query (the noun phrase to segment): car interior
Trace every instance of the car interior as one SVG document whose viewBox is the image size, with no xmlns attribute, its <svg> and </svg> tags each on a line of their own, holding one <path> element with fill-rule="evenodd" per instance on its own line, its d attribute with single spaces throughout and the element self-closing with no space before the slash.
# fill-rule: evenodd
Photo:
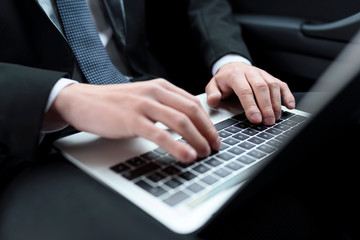
<svg viewBox="0 0 360 240">
<path fill-rule="evenodd" d="M 231 4 L 236 22 L 241 26 L 242 34 L 250 53 L 253 65 L 263 69 L 288 84 L 293 92 L 308 92 L 325 70 L 360 29 L 360 0 L 272 0 L 225 0 Z M 197 46 L 193 45 L 195 39 L 189 27 L 186 10 L 182 11 L 178 8 L 186 8 L 186 4 L 180 4 L 183 0 L 150 0 L 151 4 L 145 6 L 149 14 L 147 23 L 149 39 L 149 46 L 154 49 L 157 58 L 167 69 L 168 80 L 195 95 L 203 93 L 211 77 L 211 71 L 204 62 Z M 347 151 L 345 155 L 340 155 L 336 152 L 332 157 L 340 162 L 342 157 L 354 156 L 357 152 L 359 140 L 354 138 L 350 139 L 346 133 L 353 132 L 360 133 L 360 120 L 353 129 L 344 129 L 344 144 L 350 142 L 354 148 L 351 152 Z M 354 218 L 358 218 L 358 214 L 352 211 L 350 219 L 344 219 L 350 224 L 351 234 L 345 236 L 340 240 L 347 240 L 356 239 L 359 233 L 358 224 Z M 134 215 L 140 219 L 139 223 L 154 221 L 129 202 L 121 200 L 126 208 L 134 208 Z M 346 204 L 347 200 L 337 196 L 331 203 L 340 199 L 339 204 Z M 329 145 L 332 153 L 343 145 Z M 316 193 L 316 187 L 329 183 L 322 179 L 322 181 L 311 190 Z M 359 190 L 351 187 L 358 185 L 354 184 L 345 189 L 355 193 Z M 357 200 L 352 199 L 352 204 L 358 204 Z M 350 177 L 343 182 L 354 180 Z M 312 177 L 317 178 L 315 170 Z M 330 172 L 325 175 L 333 177 Z M 329 208 L 323 208 L 324 213 Z M 336 169 L 335 165 L 329 169 Z M 357 180 L 360 174 L 356 173 Z M 355 155 L 355 160 L 360 157 Z M 327 145 L 321 149 L 327 149 Z M 316 156 L 322 156 L 321 152 Z M 174 2 L 179 1 L 179 5 Z M 354 173 L 357 168 L 353 168 Z M 249 219 L 255 221 L 258 219 Z"/>
<path fill-rule="evenodd" d="M 260 0 L 230 0 L 236 20 L 242 28 L 242 34 L 250 52 L 253 64 L 267 71 L 276 77 L 288 83 L 292 91 L 307 91 L 350 40 L 360 27 L 360 3 L 355 0 L 319 0 L 315 1 L 309 0 L 297 0 L 293 1 L 279 0 L 272 1 Z M 167 65 L 170 77 L 174 82 L 195 94 L 203 93 L 205 84 L 211 76 L 205 66 L 201 67 L 202 60 L 195 46 L 191 45 L 192 39 L 191 33 L 187 28 L 187 16 L 182 15 L 180 10 L 171 10 L 175 7 L 182 4 L 173 4 L 169 1 L 153 0 L 149 8 L 155 16 L 151 16 L 150 29 L 154 29 L 153 34 L 162 36 L 162 40 L 152 44 L 155 49 L 161 49 L 159 59 Z M 177 60 L 166 61 L 169 57 L 167 47 L 178 45 L 178 51 L 172 54 L 178 55 Z M 183 78 L 194 79 L 191 86 L 183 85 Z M 178 65 L 183 66 L 184 71 L 179 74 Z M 163 19 L 174 19 L 164 23 Z"/>
<path fill-rule="evenodd" d="M 360 27 L 360 6 L 359 2 L 353 0 L 337 1 L 336 0 L 326 1 L 321 0 L 317 1 L 302 0 L 288 1 L 281 0 L 271 1 L 258 0 L 250 1 L 246 1 L 232 0 L 231 2 L 238 22 L 243 28 L 243 35 L 248 45 L 253 58 L 256 65 L 265 69 L 287 82 L 292 87 L 293 91 L 306 91 L 318 78 L 325 69 L 354 35 Z"/>
</svg>

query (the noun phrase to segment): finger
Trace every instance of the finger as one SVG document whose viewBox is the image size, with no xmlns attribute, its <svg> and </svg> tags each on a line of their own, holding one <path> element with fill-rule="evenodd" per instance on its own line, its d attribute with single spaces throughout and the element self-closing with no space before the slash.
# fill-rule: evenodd
<svg viewBox="0 0 360 240">
<path fill-rule="evenodd" d="M 270 91 L 268 86 L 266 82 L 260 75 L 257 71 L 251 71 L 246 74 L 248 81 L 252 88 L 254 92 L 257 103 L 262 115 L 263 120 L 262 122 L 266 125 L 273 125 L 275 122 L 275 117 L 270 96 Z"/>
<path fill-rule="evenodd" d="M 197 154 L 194 148 L 189 145 L 180 142 L 175 140 L 170 133 L 165 130 L 157 128 L 152 122 L 147 120 L 148 119 L 143 119 L 141 124 L 142 128 L 139 129 L 138 135 L 143 137 L 155 143 L 160 147 L 180 161 L 187 163 L 194 162 L 197 158 Z"/>
<path fill-rule="evenodd" d="M 237 80 L 233 82 L 233 87 L 234 91 L 238 97 L 245 111 L 246 115 L 250 122 L 257 124 L 262 122 L 262 116 L 260 110 L 257 105 L 255 100 L 253 91 L 245 76 L 246 75 L 239 75 Z"/>
<path fill-rule="evenodd" d="M 275 78 L 266 72 L 264 71 L 260 71 L 261 76 L 264 78 L 268 85 L 270 93 L 271 102 L 275 117 L 275 120 L 279 120 L 281 116 L 282 111 L 281 110 L 281 92 L 280 85 L 281 81 L 280 80 Z"/>
<path fill-rule="evenodd" d="M 201 134 L 205 138 L 212 149 L 217 150 L 219 149 L 221 144 L 220 139 L 216 130 L 208 115 L 197 98 L 187 98 L 173 92 L 168 91 L 165 89 L 158 89 L 158 93 L 156 95 L 156 100 L 165 105 L 182 113 L 191 120 L 191 122 Z"/>
<path fill-rule="evenodd" d="M 295 97 L 293 95 L 290 90 L 288 86 L 285 82 L 281 82 L 280 87 L 281 94 L 283 97 L 284 101 L 284 105 L 289 109 L 294 109 L 296 105 Z"/>
<path fill-rule="evenodd" d="M 221 91 L 220 91 L 216 81 L 215 78 L 212 78 L 208 84 L 205 89 L 205 91 L 207 95 L 207 102 L 210 107 L 217 107 L 221 100 L 222 96 Z"/>
<path fill-rule="evenodd" d="M 156 102 L 152 102 L 145 110 L 145 113 L 147 117 L 153 121 L 158 121 L 169 127 L 171 129 L 181 135 L 196 151 L 199 157 L 205 157 L 211 154 L 211 148 L 207 140 L 199 131 L 191 120 L 187 115 L 172 108 L 161 104 Z"/>
</svg>

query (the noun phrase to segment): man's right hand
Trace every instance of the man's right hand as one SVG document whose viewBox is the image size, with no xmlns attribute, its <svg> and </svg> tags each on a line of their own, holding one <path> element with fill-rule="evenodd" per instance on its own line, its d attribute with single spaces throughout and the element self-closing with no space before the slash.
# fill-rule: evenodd
<svg viewBox="0 0 360 240">
<path fill-rule="evenodd" d="M 57 97 L 52 106 L 50 112 L 55 112 L 65 122 L 73 126 L 78 130 L 93 133 L 108 138 L 116 138 L 143 137 L 155 143 L 181 161 L 190 163 L 200 157 L 205 157 L 209 155 L 212 149 L 217 150 L 221 144 L 218 134 L 207 114 L 196 97 L 162 79 L 157 79 L 152 81 L 113 85 L 104 85 L 100 86 L 84 84 L 73 84 L 64 88 Z M 189 145 L 180 142 L 173 139 L 170 133 L 155 126 L 154 122 L 160 122 L 181 135 L 187 141 Z"/>
</svg>

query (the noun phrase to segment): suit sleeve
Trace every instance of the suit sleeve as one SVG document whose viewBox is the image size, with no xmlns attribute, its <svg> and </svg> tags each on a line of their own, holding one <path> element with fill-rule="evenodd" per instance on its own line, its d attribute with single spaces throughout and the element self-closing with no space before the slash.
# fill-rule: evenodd
<svg viewBox="0 0 360 240">
<path fill-rule="evenodd" d="M 40 133 L 45 109 L 49 94 L 57 80 L 67 75 L 64 73 L 44 70 L 5 63 L 0 63 L 0 134 L 0 178 L 9 171 L 13 167 L 23 162 L 32 161 L 36 153 L 39 142 Z"/>
<path fill-rule="evenodd" d="M 227 0 L 189 0 L 188 14 L 192 32 L 198 43 L 200 49 L 203 53 L 206 63 L 210 69 L 214 63 L 223 56 L 227 54 L 238 54 L 250 60 L 251 61 L 248 50 L 242 38 L 241 29 L 233 17 L 231 7 Z"/>
</svg>

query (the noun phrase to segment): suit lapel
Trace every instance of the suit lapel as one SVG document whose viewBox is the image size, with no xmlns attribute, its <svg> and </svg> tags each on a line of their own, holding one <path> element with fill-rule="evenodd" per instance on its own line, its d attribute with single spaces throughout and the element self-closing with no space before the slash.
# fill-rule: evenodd
<svg viewBox="0 0 360 240">
<path fill-rule="evenodd" d="M 64 32 L 63 32 L 59 17 L 57 11 L 54 9 L 56 9 L 55 4 L 53 1 L 54 0 L 34 0 L 45 13 L 53 24 L 59 31 L 64 37 Z"/>
<path fill-rule="evenodd" d="M 126 19 L 124 9 L 124 5 L 123 0 L 102 0 L 106 11 L 113 29 L 114 33 L 114 37 L 121 47 L 124 48 L 126 45 L 126 36 L 127 32 L 126 23 Z"/>
</svg>

